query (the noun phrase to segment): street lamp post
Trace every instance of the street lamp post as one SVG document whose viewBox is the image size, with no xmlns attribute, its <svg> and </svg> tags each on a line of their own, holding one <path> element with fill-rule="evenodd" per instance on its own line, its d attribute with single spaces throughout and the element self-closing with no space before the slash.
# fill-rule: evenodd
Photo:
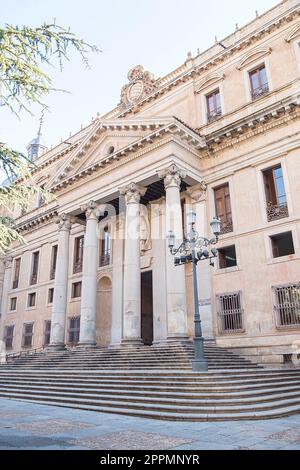
<svg viewBox="0 0 300 470">
<path fill-rule="evenodd" d="M 190 229 L 187 235 L 179 246 L 175 249 L 175 236 L 172 230 L 167 234 L 168 246 L 172 255 L 179 255 L 174 258 L 175 266 L 192 263 L 193 267 L 193 279 L 194 301 L 194 342 L 195 354 L 192 363 L 192 367 L 194 371 L 207 371 L 209 366 L 205 357 L 200 314 L 198 296 L 197 271 L 196 266 L 199 261 L 209 259 L 211 265 L 213 266 L 212 258 L 217 257 L 218 252 L 214 245 L 216 245 L 220 231 L 220 220 L 215 216 L 210 224 L 215 238 L 210 239 L 200 236 L 197 232 L 194 227 L 196 220 L 196 213 L 192 208 L 188 214 L 188 222 Z"/>
</svg>

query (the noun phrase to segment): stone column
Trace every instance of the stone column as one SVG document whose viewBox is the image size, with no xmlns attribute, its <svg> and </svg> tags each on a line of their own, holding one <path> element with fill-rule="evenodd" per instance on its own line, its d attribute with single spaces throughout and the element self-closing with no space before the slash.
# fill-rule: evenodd
<svg viewBox="0 0 300 470">
<path fill-rule="evenodd" d="M 91 201 L 81 209 L 86 213 L 86 229 L 84 238 L 83 259 L 82 281 L 81 302 L 80 333 L 79 342 L 79 346 L 89 347 L 96 345 L 96 320 L 97 308 L 96 304 L 97 292 L 97 273 L 99 262 L 98 246 L 99 244 L 97 227 L 98 225 L 98 218 L 100 214 L 100 206 L 93 201 Z"/>
<path fill-rule="evenodd" d="M 208 260 L 201 260 L 197 265 L 198 294 L 199 300 L 199 308 L 201 320 L 202 334 L 205 339 L 214 339 L 213 326 L 211 292 L 211 267 Z M 211 238 L 213 235 L 209 225 L 207 222 L 206 197 L 207 195 L 205 182 L 202 182 L 188 189 L 187 192 L 193 201 L 196 214 L 196 221 L 195 228 L 199 235 L 204 237 Z"/>
<path fill-rule="evenodd" d="M 169 246 L 166 246 L 166 269 L 167 291 L 167 331 L 168 339 L 173 340 L 187 339 L 187 318 L 186 295 L 185 270 L 185 266 L 174 266 L 174 256 L 170 254 Z M 183 226 L 180 196 L 180 191 L 181 179 L 185 177 L 185 173 L 178 168 L 174 163 L 170 167 L 159 172 L 159 177 L 164 179 L 164 184 L 166 192 L 166 235 L 171 229 L 174 233 L 175 237 L 175 247 L 179 246 L 183 239 Z"/>
<path fill-rule="evenodd" d="M 123 317 L 123 338 L 122 342 L 130 344 L 141 343 L 141 283 L 140 260 L 140 197 L 145 194 L 146 189 L 134 183 L 132 183 L 120 190 L 120 194 L 125 196 L 126 206 L 125 235 L 124 272 L 124 278 Z"/>
<path fill-rule="evenodd" d="M 13 258 L 10 256 L 6 256 L 2 261 L 3 264 L 2 269 L 3 278 L 2 291 L 1 303 L 0 330 L 0 363 L 6 363 L 6 346 L 4 341 L 5 325 L 5 321 L 7 310 L 8 292 L 11 286 L 11 278 L 12 264 Z"/>
<path fill-rule="evenodd" d="M 65 334 L 66 322 L 67 300 L 68 277 L 69 255 L 69 249 L 70 229 L 75 220 L 74 218 L 66 214 L 62 214 L 56 218 L 56 222 L 58 226 L 59 235 L 58 240 L 58 249 L 56 267 L 55 273 L 54 292 L 51 321 L 50 343 L 48 348 L 53 349 L 65 349 Z"/>
<path fill-rule="evenodd" d="M 122 329 L 123 307 L 123 267 L 124 245 L 124 225 L 123 214 L 119 214 L 114 220 L 112 224 L 112 261 L 113 265 L 112 270 L 112 310 L 111 341 L 111 345 L 119 345 L 122 340 Z"/>
</svg>

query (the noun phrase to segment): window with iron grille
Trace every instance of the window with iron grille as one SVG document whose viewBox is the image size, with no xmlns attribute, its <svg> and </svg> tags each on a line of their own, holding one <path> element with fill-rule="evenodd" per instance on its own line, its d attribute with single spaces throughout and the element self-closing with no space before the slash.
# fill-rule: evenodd
<svg viewBox="0 0 300 470">
<path fill-rule="evenodd" d="M 14 325 L 10 325 L 5 327 L 5 334 L 4 339 L 6 347 L 6 349 L 12 349 L 13 345 L 14 331 Z"/>
<path fill-rule="evenodd" d="M 74 274 L 82 271 L 83 254 L 84 236 L 81 236 L 74 239 L 74 249 L 73 268 L 73 272 Z"/>
<path fill-rule="evenodd" d="M 15 311 L 17 307 L 17 297 L 12 297 L 10 300 L 10 311 Z"/>
<path fill-rule="evenodd" d="M 261 65 L 261 66 L 249 72 L 249 76 L 251 85 L 251 89 L 252 99 L 256 99 L 264 95 L 269 92 L 269 88 L 268 83 L 266 70 L 265 65 Z"/>
<path fill-rule="evenodd" d="M 50 320 L 46 320 L 44 323 L 44 346 L 46 346 L 50 344 L 51 325 L 51 321 Z"/>
<path fill-rule="evenodd" d="M 268 221 L 276 220 L 281 218 L 288 217 L 289 214 L 288 211 L 286 193 L 281 165 L 277 165 L 277 166 L 269 168 L 263 171 L 264 184 L 266 203 L 266 207 L 267 217 Z"/>
<path fill-rule="evenodd" d="M 68 335 L 69 339 L 69 343 L 75 344 L 78 343 L 79 339 L 80 329 L 80 316 L 75 316 L 77 317 L 71 317 L 69 320 L 69 333 Z"/>
<path fill-rule="evenodd" d="M 218 89 L 206 96 L 207 110 L 207 120 L 209 123 L 214 121 L 218 119 L 218 118 L 222 116 L 221 104 L 220 97 L 220 93 L 219 89 Z"/>
<path fill-rule="evenodd" d="M 235 292 L 231 293 L 221 294 L 217 295 L 217 312 L 218 316 L 219 332 L 222 334 L 229 333 L 244 332 L 243 319 L 243 311 L 241 307 L 241 292 Z"/>
<path fill-rule="evenodd" d="M 102 237 L 100 241 L 100 251 L 99 262 L 99 266 L 105 266 L 110 264 L 111 243 L 111 238 L 109 228 L 107 225 L 103 230 Z"/>
<path fill-rule="evenodd" d="M 81 297 L 81 289 L 82 283 L 80 282 L 76 282 L 72 284 L 72 290 L 71 297 L 73 298 L 77 298 Z"/>
<path fill-rule="evenodd" d="M 33 285 L 37 283 L 38 272 L 39 258 L 39 252 L 37 251 L 32 254 L 32 264 L 30 281 L 30 285 Z"/>
<path fill-rule="evenodd" d="M 54 293 L 54 288 L 49 288 L 48 293 L 48 304 L 52 304 L 53 303 Z"/>
<path fill-rule="evenodd" d="M 285 285 L 281 286 L 277 286 L 273 287 L 275 298 L 275 303 L 274 307 L 275 315 L 275 322 L 277 328 L 291 327 L 296 327 L 300 328 L 300 282 L 298 283 Z"/>
<path fill-rule="evenodd" d="M 233 231 L 232 215 L 231 208 L 231 203 L 230 196 L 229 185 L 230 184 L 226 183 L 214 189 L 215 205 L 216 213 L 217 217 L 221 220 L 221 234 L 229 233 Z"/>
<path fill-rule="evenodd" d="M 290 232 L 286 232 L 274 235 L 270 237 L 272 246 L 272 253 L 274 258 L 280 257 L 283 256 L 287 256 L 295 253 L 294 247 L 293 240 L 292 232 L 288 231 Z"/>
<path fill-rule="evenodd" d="M 33 335 L 33 328 L 34 324 L 33 322 L 31 323 L 24 323 L 23 328 L 23 334 L 22 343 L 22 347 L 27 348 L 32 347 Z"/>
<path fill-rule="evenodd" d="M 19 283 L 20 269 L 21 262 L 21 258 L 16 258 L 14 264 L 14 272 L 13 283 L 12 288 L 14 289 L 18 288 Z"/>
<path fill-rule="evenodd" d="M 31 292 L 33 293 L 29 293 L 28 296 L 27 306 L 30 307 L 35 307 L 36 303 L 36 292 Z"/>
<path fill-rule="evenodd" d="M 57 259 L 58 245 L 53 245 L 52 248 L 51 259 L 50 276 L 50 280 L 54 279 L 55 277 L 56 267 Z"/>
</svg>

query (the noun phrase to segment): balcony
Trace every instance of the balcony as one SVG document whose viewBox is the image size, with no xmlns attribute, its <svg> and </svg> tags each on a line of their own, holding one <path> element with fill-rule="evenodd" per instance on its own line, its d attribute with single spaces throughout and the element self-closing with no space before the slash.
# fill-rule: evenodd
<svg viewBox="0 0 300 470">
<path fill-rule="evenodd" d="M 222 112 L 221 107 L 220 107 L 208 112 L 207 117 L 208 124 L 209 123 L 214 122 L 222 116 Z"/>
<path fill-rule="evenodd" d="M 31 276 L 30 281 L 30 285 L 34 285 L 37 284 L 37 274 L 33 273 Z"/>
<path fill-rule="evenodd" d="M 99 266 L 101 267 L 106 266 L 110 264 L 110 253 L 105 254 L 101 255 L 100 254 L 99 262 Z"/>
<path fill-rule="evenodd" d="M 300 283 L 298 284 L 294 284 L 283 286 L 279 286 L 275 288 L 276 304 L 274 305 L 275 319 L 276 329 L 291 328 L 300 328 Z"/>
<path fill-rule="evenodd" d="M 12 287 L 12 289 L 17 289 L 18 287 L 19 281 L 20 280 L 17 279 L 13 280 Z"/>
<path fill-rule="evenodd" d="M 82 272 L 82 260 L 79 261 L 75 262 L 74 261 L 73 270 L 73 274 L 79 273 Z"/>
<path fill-rule="evenodd" d="M 227 219 L 221 219 L 221 226 L 220 235 L 221 235 L 232 232 L 233 230 L 233 223 L 231 218 Z"/>
<path fill-rule="evenodd" d="M 252 94 L 251 92 L 252 98 L 253 100 L 257 99 L 266 94 L 269 92 L 269 88 L 268 83 L 266 83 L 252 90 Z"/>
<path fill-rule="evenodd" d="M 53 267 L 50 271 L 50 280 L 56 279 L 55 278 L 55 273 L 56 269 L 54 268 Z"/>
<path fill-rule="evenodd" d="M 275 205 L 271 202 L 269 202 L 266 207 L 267 217 L 268 222 L 276 220 L 290 216 L 289 215 L 288 208 L 286 203 L 282 204 Z"/>
</svg>

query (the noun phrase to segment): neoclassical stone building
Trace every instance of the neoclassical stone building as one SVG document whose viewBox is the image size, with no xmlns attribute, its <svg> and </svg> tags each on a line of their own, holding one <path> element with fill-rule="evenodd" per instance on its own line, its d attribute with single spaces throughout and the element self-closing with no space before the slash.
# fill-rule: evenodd
<svg viewBox="0 0 300 470">
<path fill-rule="evenodd" d="M 189 53 L 184 64 L 158 80 L 141 66 L 134 67 L 128 74 L 128 83 L 122 88 L 120 104 L 106 115 L 98 117 L 88 126 L 50 150 L 42 144 L 40 135 L 27 147 L 37 166 L 34 176 L 40 186 L 51 191 L 56 199 L 47 204 L 39 197 L 25 213 L 16 214 L 19 229 L 26 239 L 26 245 L 13 246 L 2 263 L 1 332 L 7 352 L 51 346 L 80 345 L 159 344 L 166 341 L 182 341 L 193 336 L 193 298 L 191 265 L 175 266 L 166 244 L 166 233 L 172 227 L 179 243 L 186 229 L 186 207 L 193 207 L 197 215 L 196 227 L 200 234 L 211 236 L 209 222 L 216 214 L 222 221 L 218 245 L 219 255 L 213 267 L 206 261 L 198 262 L 199 302 L 204 336 L 221 346 L 232 349 L 262 363 L 281 363 L 290 359 L 300 341 L 300 86 L 300 0 L 286 0 L 195 57 Z"/>
</svg>

